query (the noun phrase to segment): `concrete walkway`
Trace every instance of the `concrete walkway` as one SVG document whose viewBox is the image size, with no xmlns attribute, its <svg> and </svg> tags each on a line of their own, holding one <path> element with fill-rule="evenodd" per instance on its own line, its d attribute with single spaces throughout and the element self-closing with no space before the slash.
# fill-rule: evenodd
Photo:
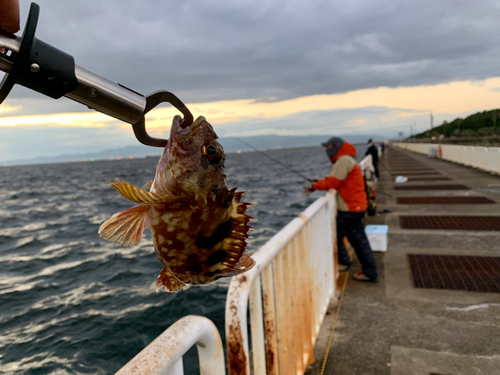
<svg viewBox="0 0 500 375">
<path fill-rule="evenodd" d="M 421 375 L 500 374 L 500 294 L 436 289 L 414 288 L 407 254 L 471 255 L 478 256 L 500 256 L 500 232 L 484 231 L 401 229 L 399 222 L 399 215 L 500 215 L 500 177 L 445 161 L 430 158 L 420 154 L 396 149 L 390 151 L 381 160 L 377 199 L 377 212 L 391 211 L 368 219 L 366 224 L 385 224 L 389 226 L 389 247 L 386 253 L 376 253 L 380 276 L 377 284 L 357 282 L 352 279 L 352 274 L 360 270 L 359 262 L 355 259 L 347 283 L 324 374 L 362 374 Z M 416 191 L 394 190 L 394 177 L 389 172 L 391 161 L 393 171 L 397 162 L 409 156 L 422 164 L 439 171 L 451 180 L 445 181 L 410 181 L 406 185 L 464 184 L 471 190 L 428 190 Z M 497 204 L 396 204 L 396 198 L 410 196 L 482 196 L 490 198 Z M 315 362 L 309 366 L 307 374 L 320 374 L 337 307 L 332 304 L 322 326 L 315 349 Z"/>
</svg>

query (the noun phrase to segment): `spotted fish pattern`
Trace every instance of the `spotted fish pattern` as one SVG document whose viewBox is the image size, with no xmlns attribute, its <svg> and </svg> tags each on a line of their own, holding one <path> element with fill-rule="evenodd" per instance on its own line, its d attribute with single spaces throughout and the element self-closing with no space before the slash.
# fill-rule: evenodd
<svg viewBox="0 0 500 375">
<path fill-rule="evenodd" d="M 225 154 L 212 127 L 202 116 L 186 129 L 180 128 L 180 118 L 176 116 L 173 122 L 169 141 L 159 161 L 154 180 L 146 185 L 149 191 L 118 180 L 110 185 L 126 198 L 140 205 L 118 213 L 101 225 L 99 232 L 100 236 L 110 241 L 127 246 L 137 245 L 140 241 L 144 230 L 149 229 L 152 235 L 156 254 L 164 266 L 160 273 L 157 283 L 157 290 L 163 285 L 168 292 L 175 292 L 187 284 L 198 285 L 207 284 L 220 278 L 239 274 L 247 271 L 254 266 L 255 262 L 245 251 L 251 217 L 244 213 L 251 204 L 240 201 L 245 192 L 236 192 L 236 188 L 228 190 L 224 170 Z"/>
</svg>

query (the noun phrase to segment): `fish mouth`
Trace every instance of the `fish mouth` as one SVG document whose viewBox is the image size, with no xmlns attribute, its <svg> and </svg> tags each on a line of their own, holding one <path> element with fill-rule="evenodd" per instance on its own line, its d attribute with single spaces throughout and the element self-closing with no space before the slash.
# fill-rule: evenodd
<svg viewBox="0 0 500 375">
<path fill-rule="evenodd" d="M 181 141 L 180 140 L 181 133 L 187 129 L 189 129 L 189 126 L 183 129 L 180 125 L 181 123 L 181 116 L 177 115 L 173 117 L 172 125 L 170 130 L 170 134 L 167 145 L 166 144 L 166 149 L 170 151 L 174 148 L 178 149 L 183 150 Z"/>
<path fill-rule="evenodd" d="M 171 150 L 175 148 L 182 152 L 187 152 L 182 146 L 182 138 L 187 136 L 197 128 L 205 119 L 203 116 L 198 117 L 192 124 L 184 128 L 181 125 L 182 117 L 176 114 L 173 119 L 168 142 L 165 149 Z"/>
</svg>

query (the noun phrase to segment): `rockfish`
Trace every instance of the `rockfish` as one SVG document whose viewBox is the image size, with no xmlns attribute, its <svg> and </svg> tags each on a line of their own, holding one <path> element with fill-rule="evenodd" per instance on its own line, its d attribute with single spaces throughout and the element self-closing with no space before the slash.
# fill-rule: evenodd
<svg viewBox="0 0 500 375">
<path fill-rule="evenodd" d="M 127 246 L 139 245 L 144 230 L 149 229 L 152 235 L 156 254 L 163 265 L 157 281 L 157 291 L 163 285 L 168 292 L 175 292 L 187 284 L 207 284 L 220 278 L 240 274 L 252 268 L 256 262 L 245 252 L 247 233 L 250 228 L 248 222 L 252 219 L 244 213 L 251 204 L 240 201 L 245 192 L 236 192 L 236 188 L 228 190 L 224 170 L 225 154 L 221 145 L 215 140 L 218 138 L 211 125 L 201 116 L 191 125 L 183 129 L 180 125 L 180 117 L 176 116 L 173 120 L 170 137 L 159 161 L 154 180 L 146 185 L 149 191 L 118 180 L 110 185 L 118 191 L 122 196 L 139 205 L 115 214 L 101 225 L 99 232 L 100 236 L 112 242 Z"/>
</svg>

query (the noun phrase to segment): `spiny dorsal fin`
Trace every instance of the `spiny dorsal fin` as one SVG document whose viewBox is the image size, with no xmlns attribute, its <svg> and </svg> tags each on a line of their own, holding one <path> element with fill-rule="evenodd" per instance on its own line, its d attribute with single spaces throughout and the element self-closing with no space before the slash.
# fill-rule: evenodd
<svg viewBox="0 0 500 375">
<path fill-rule="evenodd" d="M 142 237 L 150 207 L 147 205 L 141 205 L 115 214 L 101 225 L 98 232 L 101 237 L 112 242 L 127 246 L 133 246 L 138 245 Z"/>
<path fill-rule="evenodd" d="M 115 183 L 110 183 L 109 185 L 116 189 L 122 196 L 128 199 L 133 202 L 141 204 L 167 203 L 168 203 L 169 199 L 165 195 L 157 194 L 148 191 L 137 187 L 132 185 L 125 181 L 119 181 L 117 178 Z"/>
<path fill-rule="evenodd" d="M 210 244 L 212 253 L 206 265 L 208 268 L 204 275 L 207 279 L 205 283 L 224 277 L 237 275 L 247 271 L 255 265 L 255 261 L 245 252 L 246 242 L 246 238 L 250 237 L 247 233 L 250 228 L 247 224 L 252 218 L 245 214 L 245 210 L 252 204 L 240 202 L 243 192 L 236 193 L 234 188 L 229 193 L 228 198 L 230 203 L 227 209 L 228 220 L 218 227 L 219 232 L 213 235 L 213 242 L 217 241 L 217 244 Z"/>
</svg>

